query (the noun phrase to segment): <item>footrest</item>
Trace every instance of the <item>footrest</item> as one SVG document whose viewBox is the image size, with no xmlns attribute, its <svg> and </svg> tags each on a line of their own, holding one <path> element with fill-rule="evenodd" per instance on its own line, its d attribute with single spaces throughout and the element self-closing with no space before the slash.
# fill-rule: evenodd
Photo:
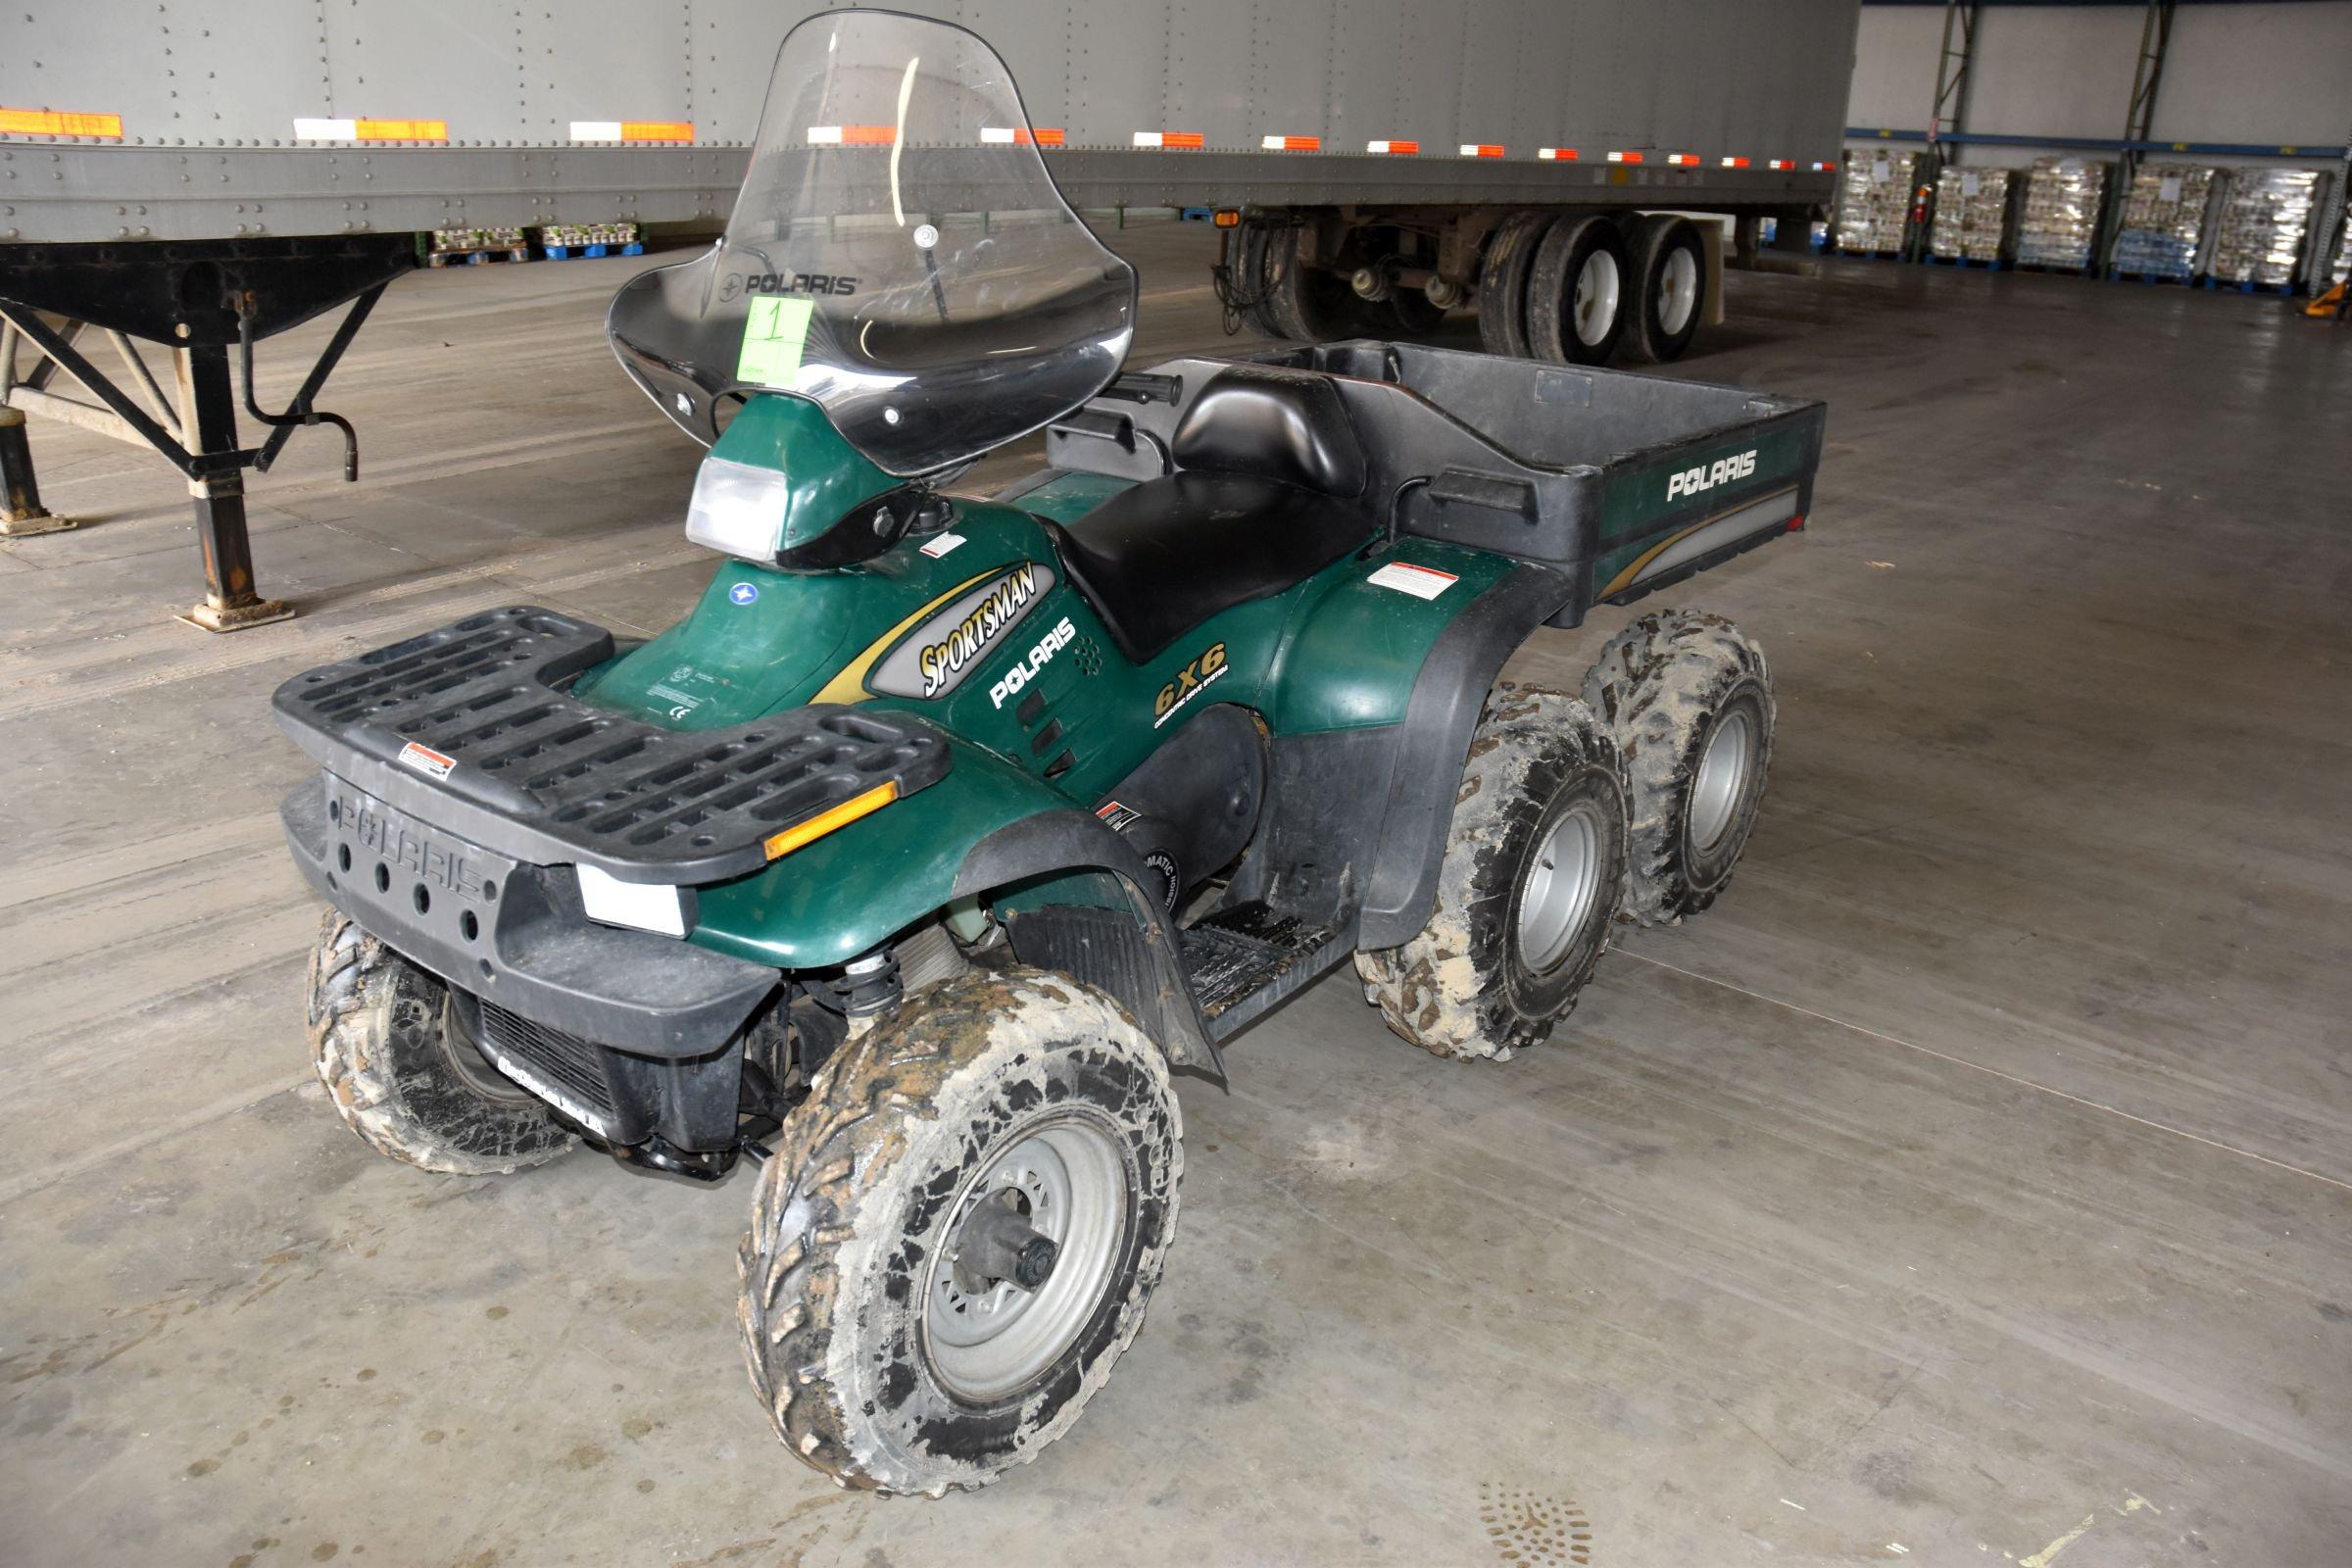
<svg viewBox="0 0 2352 1568">
<path fill-rule="evenodd" d="M 1330 968 L 1352 951 L 1353 934 L 1350 928 L 1314 925 L 1255 903 L 1221 912 L 1178 934 L 1181 955 L 1197 1003 L 1213 1038 L 1224 1039 Z"/>
</svg>

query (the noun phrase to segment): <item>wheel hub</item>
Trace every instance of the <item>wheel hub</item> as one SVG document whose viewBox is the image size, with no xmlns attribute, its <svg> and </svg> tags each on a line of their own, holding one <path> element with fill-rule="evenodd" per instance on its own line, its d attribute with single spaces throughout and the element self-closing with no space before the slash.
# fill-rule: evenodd
<svg viewBox="0 0 2352 1568">
<path fill-rule="evenodd" d="M 1729 828 L 1744 791 L 1752 763 L 1754 725 L 1745 710 L 1735 709 L 1722 717 L 1706 744 L 1692 781 L 1688 816 L 1691 847 L 1703 853 L 1719 845 Z"/>
<path fill-rule="evenodd" d="M 1697 304 L 1698 280 L 1698 263 L 1688 249 L 1678 248 L 1669 255 L 1664 270 L 1659 310 L 1660 325 L 1668 335 L 1679 333 L 1689 321 Z"/>
<path fill-rule="evenodd" d="M 1620 274 L 1615 259 L 1604 251 L 1596 251 L 1586 260 L 1578 274 L 1573 305 L 1574 327 L 1580 342 L 1588 346 L 1595 345 L 1605 338 L 1618 314 L 1620 290 Z"/>
<path fill-rule="evenodd" d="M 1114 1269 L 1128 1224 L 1124 1163 L 1108 1133 L 1079 1115 L 1023 1128 L 968 1181 L 957 1199 L 943 1253 L 933 1262 L 921 1308 L 928 1358 L 943 1387 L 974 1402 L 1000 1399 L 1026 1387 L 1055 1362 L 1085 1329 Z"/>
<path fill-rule="evenodd" d="M 1516 931 L 1522 958 L 1536 973 L 1547 972 L 1563 961 L 1588 918 L 1602 873 L 1601 853 L 1606 840 L 1595 805 L 1580 800 L 1551 824 L 1536 847 L 1521 892 Z"/>
</svg>

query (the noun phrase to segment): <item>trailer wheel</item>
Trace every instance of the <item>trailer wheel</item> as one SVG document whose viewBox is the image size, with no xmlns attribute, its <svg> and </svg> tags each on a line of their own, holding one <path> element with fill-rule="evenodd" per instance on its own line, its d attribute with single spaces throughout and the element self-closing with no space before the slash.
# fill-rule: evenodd
<svg viewBox="0 0 2352 1568">
<path fill-rule="evenodd" d="M 1625 802 L 1612 736 L 1581 702 L 1561 694 L 1505 684 L 1496 688 L 1471 743 L 1446 847 L 1435 906 L 1422 932 L 1396 949 L 1358 952 L 1354 957 L 1368 997 L 1396 1034 L 1443 1057 L 1506 1059 L 1520 1048 L 1542 1043 L 1570 1011 L 1605 947 L 1617 905 L 1626 846 Z"/>
<path fill-rule="evenodd" d="M 1266 301 L 1271 287 L 1267 267 L 1268 237 L 1281 231 L 1274 230 L 1261 220 L 1251 220 L 1238 232 L 1233 242 L 1235 259 L 1234 298 L 1244 302 L 1233 307 L 1241 324 L 1249 330 L 1267 337 L 1283 336 L 1269 316 Z"/>
<path fill-rule="evenodd" d="M 1642 616 L 1611 640 L 1585 680 L 1584 701 L 1614 732 L 1629 789 L 1630 844 L 1622 911 L 1643 925 L 1670 924 L 1709 906 L 1727 884 L 1752 831 L 1767 779 L 1777 715 L 1766 660 L 1757 645 L 1721 616 L 1667 611 Z"/>
<path fill-rule="evenodd" d="M 986 1485 L 1070 1427 L 1138 1333 L 1175 1233 L 1182 1167 L 1180 1111 L 1161 1051 L 1109 997 L 1055 973 L 1017 968 L 972 972 L 926 989 L 880 1026 L 834 1054 L 779 1133 L 757 1188 L 751 1226 L 739 1249 L 741 1328 L 752 1383 L 790 1450 L 845 1487 L 932 1494 Z"/>
<path fill-rule="evenodd" d="M 475 1049 L 444 984 L 367 933 L 337 908 L 326 911 L 309 965 L 307 1022 L 316 1069 L 344 1122 L 377 1152 L 428 1171 L 464 1175 L 505 1174 L 549 1160 L 570 1149 L 574 1140 L 540 1101 L 500 1074 Z"/>
<path fill-rule="evenodd" d="M 1629 318 L 1629 261 L 1623 233 L 1607 216 L 1571 216 L 1556 220 L 1539 245 L 1528 283 L 1528 333 L 1535 356 L 1557 364 L 1604 365 L 1617 347 Z"/>
<path fill-rule="evenodd" d="M 1688 220 L 1666 215 L 1648 215 L 1637 220 L 1630 250 L 1631 276 L 1634 282 L 1634 311 L 1622 346 L 1629 359 L 1641 363 L 1668 363 L 1681 357 L 1695 334 L 1704 306 L 1709 280 L 1706 251 L 1696 227 Z"/>
<path fill-rule="evenodd" d="M 1481 266 L 1478 289 L 1478 318 L 1482 348 L 1491 354 L 1523 358 L 1531 357 L 1526 311 L 1528 280 L 1539 243 L 1551 214 L 1525 208 L 1509 213 L 1490 235 Z"/>
<path fill-rule="evenodd" d="M 1311 266 L 1304 258 L 1310 230 L 1301 228 L 1268 230 L 1262 245 L 1265 285 L 1261 314 L 1279 335 L 1298 342 L 1320 343 L 1363 335 L 1371 316 L 1366 303 L 1356 294 L 1348 276 Z"/>
</svg>

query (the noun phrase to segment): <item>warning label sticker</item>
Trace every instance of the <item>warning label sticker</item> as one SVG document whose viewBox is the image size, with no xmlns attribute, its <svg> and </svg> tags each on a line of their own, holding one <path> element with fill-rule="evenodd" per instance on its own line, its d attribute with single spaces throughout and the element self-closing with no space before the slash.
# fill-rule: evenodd
<svg viewBox="0 0 2352 1568">
<path fill-rule="evenodd" d="M 416 742 L 409 742 L 404 747 L 398 759 L 401 763 L 438 780 L 446 780 L 457 765 L 454 759 Z"/>
<path fill-rule="evenodd" d="M 1435 600 L 1459 579 L 1456 575 L 1432 568 L 1401 562 L 1391 562 L 1381 566 L 1367 578 L 1370 583 L 1409 594 L 1424 600 Z"/>
</svg>

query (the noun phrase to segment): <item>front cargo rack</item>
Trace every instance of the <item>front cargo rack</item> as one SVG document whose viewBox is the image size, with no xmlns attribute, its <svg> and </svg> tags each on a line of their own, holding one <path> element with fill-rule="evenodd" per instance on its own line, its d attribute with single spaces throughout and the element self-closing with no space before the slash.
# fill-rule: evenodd
<svg viewBox="0 0 2352 1568">
<path fill-rule="evenodd" d="M 888 784 L 908 795 L 940 779 L 950 767 L 950 749 L 936 731 L 905 715 L 835 705 L 803 707 L 724 729 L 681 731 L 581 702 L 563 688 L 615 652 L 607 630 L 546 608 L 513 607 L 472 615 L 431 632 L 295 676 L 273 694 L 277 719 L 293 740 L 326 769 L 424 822 L 519 860 L 591 865 L 624 881 L 698 884 L 743 875 L 766 864 L 765 841 L 787 827 Z"/>
</svg>

